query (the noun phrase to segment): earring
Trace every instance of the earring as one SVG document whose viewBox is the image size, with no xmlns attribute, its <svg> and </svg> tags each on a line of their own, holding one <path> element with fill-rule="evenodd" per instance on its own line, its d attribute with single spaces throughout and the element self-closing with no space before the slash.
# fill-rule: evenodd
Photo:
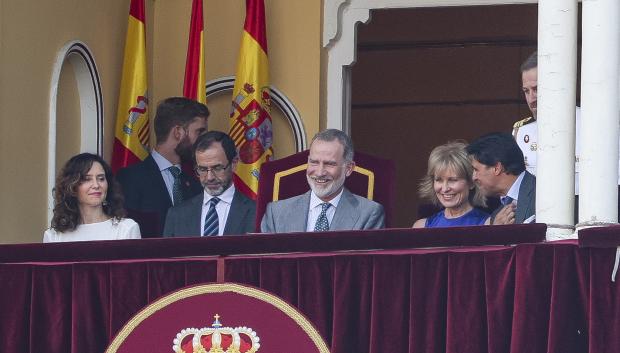
<svg viewBox="0 0 620 353">
<path fill-rule="evenodd" d="M 108 204 L 107 200 L 105 200 L 102 202 L 102 206 L 107 206 Z"/>
</svg>

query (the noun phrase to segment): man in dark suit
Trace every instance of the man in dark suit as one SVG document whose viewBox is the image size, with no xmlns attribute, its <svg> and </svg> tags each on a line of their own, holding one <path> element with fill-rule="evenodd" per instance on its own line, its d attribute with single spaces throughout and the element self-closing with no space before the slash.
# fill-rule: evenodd
<svg viewBox="0 0 620 353">
<path fill-rule="evenodd" d="M 186 236 L 212 236 L 233 234 L 238 235 L 254 231 L 256 208 L 255 202 L 236 189 L 233 183 L 233 176 L 238 160 L 237 151 L 233 140 L 225 133 L 218 131 L 210 131 L 198 138 L 194 146 L 195 170 L 205 191 L 182 203 L 171 208 L 168 212 L 163 233 L 165 237 Z"/>
<path fill-rule="evenodd" d="M 530 223 L 535 220 L 535 200 L 536 178 L 525 169 L 524 155 L 510 133 L 493 133 L 483 136 L 474 141 L 467 147 L 467 151 L 470 156 L 474 170 L 473 179 L 486 196 L 499 196 L 502 205 L 493 212 L 488 223 L 495 224 Z"/>
<path fill-rule="evenodd" d="M 154 127 L 156 138 L 156 145 L 149 156 L 141 162 L 120 170 L 116 178 L 122 186 L 125 199 L 125 207 L 128 211 L 128 216 L 136 219 L 140 225 L 144 237 L 161 237 L 165 218 L 169 208 L 200 193 L 202 189 L 199 182 L 192 176 L 183 172 L 181 166 L 184 161 L 192 161 L 192 145 L 200 135 L 206 132 L 209 112 L 204 104 L 182 97 L 172 97 L 164 100 L 158 106 L 154 121 Z M 148 234 L 144 229 L 153 229 Z"/>
<path fill-rule="evenodd" d="M 355 167 L 353 145 L 350 137 L 340 130 L 328 129 L 319 133 L 313 138 L 310 148 L 306 173 L 308 183 L 311 189 L 304 194 L 283 200 L 269 203 L 261 223 L 261 231 L 265 233 L 301 232 L 337 230 L 349 230 L 378 229 L 384 227 L 384 211 L 382 205 L 349 192 L 344 186 L 345 178 L 349 176 Z"/>
</svg>

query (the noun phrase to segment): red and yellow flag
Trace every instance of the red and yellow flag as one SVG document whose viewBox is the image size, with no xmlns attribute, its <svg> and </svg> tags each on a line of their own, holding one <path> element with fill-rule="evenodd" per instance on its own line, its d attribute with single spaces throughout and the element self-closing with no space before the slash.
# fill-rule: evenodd
<svg viewBox="0 0 620 353">
<path fill-rule="evenodd" d="M 185 73 L 183 93 L 185 97 L 198 101 L 204 104 L 206 103 L 206 80 L 205 69 L 204 46 L 203 34 L 204 30 L 203 13 L 203 0 L 193 0 L 189 34 Z"/>
<path fill-rule="evenodd" d="M 246 17 L 242 36 L 235 83 L 233 91 L 232 110 L 230 120 L 230 134 L 239 150 L 239 161 L 234 178 L 236 187 L 250 198 L 256 199 L 260 166 L 271 158 L 273 154 L 272 145 L 272 122 L 270 114 L 271 104 L 269 84 L 269 75 L 264 0 L 246 0 Z"/>
<path fill-rule="evenodd" d="M 144 0 L 131 0 L 121 82 L 118 104 L 118 109 L 112 158 L 112 167 L 114 172 L 121 168 L 138 162 L 148 156 L 149 129 L 147 89 L 147 80 L 145 26 L 145 9 Z"/>
</svg>

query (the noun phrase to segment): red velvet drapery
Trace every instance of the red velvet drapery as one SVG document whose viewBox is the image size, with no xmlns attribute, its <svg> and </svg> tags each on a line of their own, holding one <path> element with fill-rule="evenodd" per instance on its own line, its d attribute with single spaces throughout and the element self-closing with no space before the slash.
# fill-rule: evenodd
<svg viewBox="0 0 620 353">
<path fill-rule="evenodd" d="M 616 248 L 583 248 L 575 241 L 551 243 L 412 249 L 373 250 L 362 252 L 329 251 L 297 254 L 223 257 L 225 280 L 253 285 L 275 293 L 302 310 L 324 336 L 334 353 L 365 352 L 620 352 L 620 284 L 610 281 Z M 68 246 L 81 248 L 81 254 L 67 254 L 67 262 L 55 257 L 53 261 L 24 262 L 7 261 L 20 246 L 0 246 L 0 284 L 0 352 L 102 352 L 124 322 L 145 305 L 163 294 L 191 284 L 214 282 L 217 277 L 217 258 L 135 258 L 100 261 L 74 259 L 105 253 L 109 247 L 132 246 L 131 254 L 148 254 L 150 245 L 167 244 L 168 249 L 189 249 L 191 244 L 225 244 L 227 239 L 169 239 L 137 246 L 138 242 L 101 242 Z M 47 245 L 23 245 L 34 259 L 37 251 L 55 251 Z M 407 230 L 411 238 L 431 234 Z M 501 228 L 519 232 L 536 228 Z M 275 236 L 265 241 L 281 242 L 282 238 Z M 169 352 L 171 347 L 162 347 L 162 352 Z"/>
</svg>

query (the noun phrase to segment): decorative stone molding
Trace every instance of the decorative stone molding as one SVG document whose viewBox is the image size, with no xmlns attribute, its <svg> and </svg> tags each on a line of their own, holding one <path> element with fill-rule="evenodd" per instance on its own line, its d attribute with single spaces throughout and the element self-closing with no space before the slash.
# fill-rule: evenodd
<svg viewBox="0 0 620 353">
<path fill-rule="evenodd" d="M 271 95 L 271 99 L 282 112 L 291 126 L 295 142 L 296 152 L 301 152 L 307 148 L 307 141 L 306 134 L 300 114 L 293 104 L 284 93 L 274 86 L 270 84 Z M 206 93 L 207 97 L 218 94 L 225 91 L 232 91 L 234 87 L 235 76 L 227 76 L 212 80 L 206 83 Z"/>
<path fill-rule="evenodd" d="M 327 52 L 327 84 L 326 101 L 327 109 L 327 127 L 340 129 L 346 132 L 350 132 L 350 112 L 351 106 L 350 97 L 351 91 L 350 66 L 355 63 L 356 35 L 356 26 L 358 22 L 366 23 L 370 18 L 370 10 L 377 9 L 455 6 L 497 5 L 506 4 L 518 4 L 537 3 L 537 0 L 324 0 L 323 11 L 323 34 L 322 43 Z"/>
<path fill-rule="evenodd" d="M 323 47 L 327 48 L 331 42 L 339 36 L 341 22 L 339 20 L 345 3 L 349 2 L 351 0 L 326 0 L 324 4 L 324 17 L 323 40 Z"/>
<path fill-rule="evenodd" d="M 56 169 L 57 109 L 58 86 L 62 67 L 65 61 L 69 62 L 75 73 L 80 103 L 81 138 L 80 151 L 95 153 L 102 155 L 103 151 L 103 123 L 104 111 L 100 80 L 94 57 L 86 44 L 77 40 L 66 43 L 58 52 L 52 71 L 49 106 L 48 153 L 48 224 L 51 220 L 53 207 L 53 198 L 52 191 L 54 186 Z"/>
</svg>

